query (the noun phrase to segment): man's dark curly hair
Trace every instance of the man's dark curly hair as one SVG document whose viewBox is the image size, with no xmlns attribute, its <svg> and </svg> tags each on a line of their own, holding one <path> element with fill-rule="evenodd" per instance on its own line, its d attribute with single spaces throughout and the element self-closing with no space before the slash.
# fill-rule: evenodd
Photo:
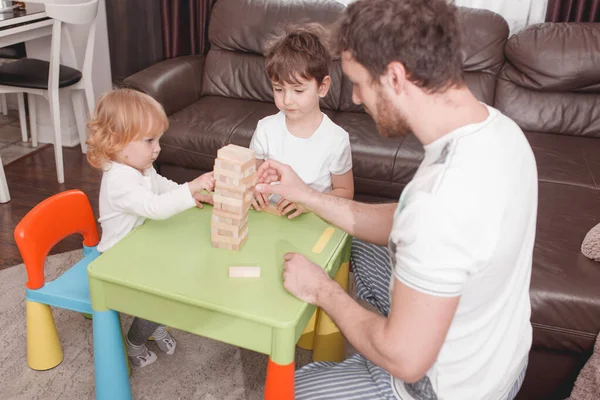
<svg viewBox="0 0 600 400">
<path fill-rule="evenodd" d="M 366 68 L 375 80 L 384 74 L 390 62 L 396 61 L 403 64 L 410 81 L 430 93 L 442 92 L 451 87 L 463 85 L 460 31 L 456 7 L 447 0 L 357 0 L 349 5 L 344 16 L 339 22 L 334 41 L 338 53 L 345 51 L 349 52 L 357 62 Z"/>
</svg>

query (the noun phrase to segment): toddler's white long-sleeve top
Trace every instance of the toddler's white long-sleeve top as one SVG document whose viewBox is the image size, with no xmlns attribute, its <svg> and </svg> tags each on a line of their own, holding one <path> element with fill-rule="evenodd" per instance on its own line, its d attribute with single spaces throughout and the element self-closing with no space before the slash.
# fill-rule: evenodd
<svg viewBox="0 0 600 400">
<path fill-rule="evenodd" d="M 154 168 L 146 169 L 143 174 L 137 170 L 129 166 L 112 161 L 103 174 L 100 191 L 99 204 L 99 219 L 102 229 L 102 237 L 98 246 L 98 251 L 103 252 L 111 247 L 137 227 L 143 224 L 146 219 L 165 219 L 195 206 L 196 204 L 187 183 L 179 184 L 159 175 Z"/>
</svg>

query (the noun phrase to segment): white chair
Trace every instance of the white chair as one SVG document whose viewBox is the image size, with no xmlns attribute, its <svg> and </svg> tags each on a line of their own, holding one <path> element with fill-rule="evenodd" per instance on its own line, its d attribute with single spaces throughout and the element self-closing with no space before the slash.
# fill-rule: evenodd
<svg viewBox="0 0 600 400">
<path fill-rule="evenodd" d="M 1 95 L 0 93 L 0 111 L 5 117 L 8 113 L 7 102 L 6 95 L 2 93 Z"/>
<path fill-rule="evenodd" d="M 93 92 L 91 71 L 93 58 L 98 0 L 91 0 L 80 3 L 45 3 L 46 15 L 54 20 L 52 34 L 49 62 L 30 58 L 25 58 L 0 66 L 0 93 L 20 93 L 19 107 L 24 109 L 22 93 L 28 93 L 30 98 L 29 105 L 32 145 L 37 146 L 36 112 L 35 105 L 31 95 L 37 95 L 45 97 L 49 102 L 52 122 L 54 129 L 54 148 L 58 182 L 64 183 L 64 174 L 59 97 L 59 90 L 70 90 L 82 151 L 86 154 L 86 122 L 87 116 L 85 104 L 87 101 L 87 110 L 91 116 L 95 103 Z M 60 65 L 61 36 L 63 31 L 63 23 L 79 25 L 90 24 L 82 70 Z M 73 46 L 67 33 L 67 49 L 74 54 Z"/>
<path fill-rule="evenodd" d="M 11 46 L 0 48 L 0 59 L 5 60 L 15 60 L 24 57 L 24 45 L 20 43 Z M 21 126 L 22 141 L 27 143 L 28 139 L 26 121 L 26 115 L 24 105 L 24 97 L 22 93 L 18 93 L 17 97 L 18 103 L 18 109 Z M 8 115 L 8 107 L 6 94 L 0 92 L 0 111 L 4 116 Z"/>
<path fill-rule="evenodd" d="M 10 196 L 4 171 L 1 158 L 0 156 L 0 203 L 5 203 L 9 201 L 10 201 Z"/>
</svg>

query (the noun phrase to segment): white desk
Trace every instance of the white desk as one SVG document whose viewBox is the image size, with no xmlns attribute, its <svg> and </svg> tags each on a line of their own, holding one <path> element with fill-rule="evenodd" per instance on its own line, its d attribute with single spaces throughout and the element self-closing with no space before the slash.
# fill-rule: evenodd
<svg viewBox="0 0 600 400">
<path fill-rule="evenodd" d="M 0 13 L 0 48 L 25 41 L 27 57 L 49 61 L 52 27 L 53 21 L 46 16 L 44 3 L 49 3 L 54 0 L 36 0 L 26 3 L 25 11 Z M 94 93 L 96 100 L 113 86 L 110 71 L 110 61 L 106 23 L 105 0 L 99 0 L 94 57 L 92 70 Z M 75 68 L 82 65 L 87 33 L 87 26 L 69 26 L 61 41 L 61 64 Z M 60 94 L 62 138 L 63 146 L 71 147 L 79 144 L 79 138 L 76 125 L 69 93 L 65 92 Z M 32 96 L 36 102 L 36 118 L 39 143 L 52 143 L 54 135 L 48 103 L 39 96 Z"/>
<path fill-rule="evenodd" d="M 43 4 L 29 4 L 25 11 L 15 12 L 4 12 L 0 13 L 0 47 L 6 47 L 18 43 L 51 35 L 53 21 L 47 18 Z M 7 3 L 0 2 L 0 6 Z"/>
</svg>

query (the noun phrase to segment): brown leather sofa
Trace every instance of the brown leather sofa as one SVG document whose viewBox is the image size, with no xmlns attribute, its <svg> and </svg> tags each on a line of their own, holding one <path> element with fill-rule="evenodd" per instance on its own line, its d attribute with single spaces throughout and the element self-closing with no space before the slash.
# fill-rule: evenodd
<svg viewBox="0 0 600 400">
<path fill-rule="evenodd" d="M 464 32 L 464 74 L 467 84 L 480 100 L 497 108 L 517 122 L 527 135 L 537 159 L 539 175 L 539 202 L 538 225 L 531 285 L 532 317 L 534 337 L 527 375 L 518 399 L 562 399 L 568 397 L 574 381 L 590 354 L 600 327 L 600 265 L 585 258 L 580 252 L 580 244 L 587 231 L 600 220 L 600 24 L 544 24 L 528 29 L 508 39 L 508 24 L 498 15 L 484 10 L 460 9 Z M 328 24 L 334 22 L 345 7 L 334 0 L 280 1 L 218 0 L 210 15 L 209 36 L 211 48 L 206 56 L 187 56 L 161 62 L 128 78 L 124 84 L 148 93 L 161 102 L 169 115 L 170 127 L 161 141 L 162 151 L 157 163 L 161 173 L 181 183 L 213 168 L 217 149 L 229 143 L 248 146 L 258 120 L 276 112 L 270 83 L 264 72 L 262 52 L 265 39 L 277 24 L 309 20 Z M 323 111 L 350 133 L 353 156 L 356 198 L 363 201 L 395 201 L 422 159 L 423 148 L 413 135 L 394 140 L 380 137 L 371 118 L 351 102 L 351 83 L 343 76 L 339 59 L 331 68 L 332 83 L 330 92 L 322 102 Z"/>
</svg>

